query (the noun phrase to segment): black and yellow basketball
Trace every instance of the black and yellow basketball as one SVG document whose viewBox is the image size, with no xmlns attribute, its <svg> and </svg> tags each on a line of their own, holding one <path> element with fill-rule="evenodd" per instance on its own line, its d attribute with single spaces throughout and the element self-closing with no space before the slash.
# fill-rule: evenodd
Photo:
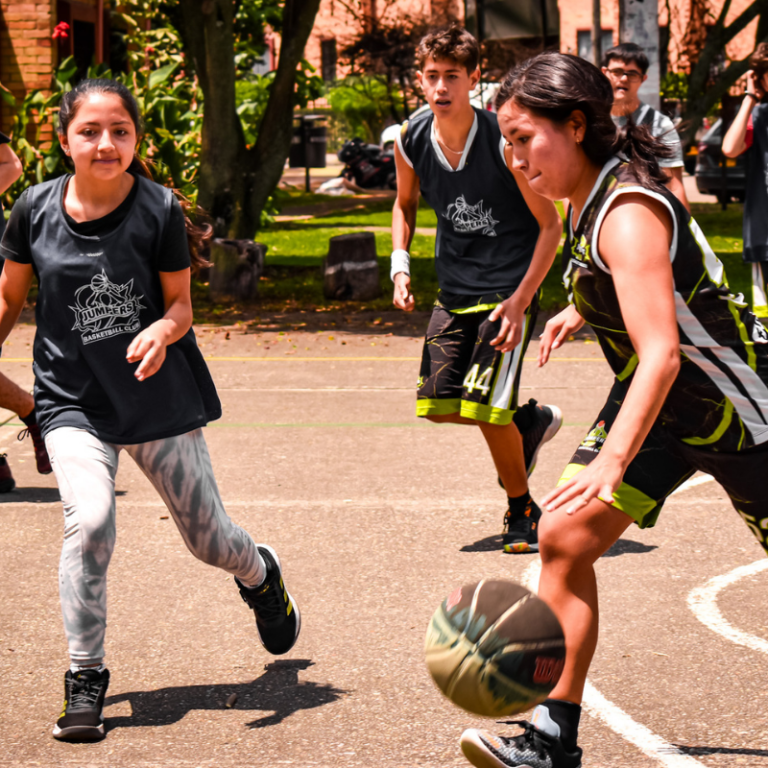
<svg viewBox="0 0 768 768">
<path fill-rule="evenodd" d="M 434 614 L 428 628 L 425 645 L 427 666 L 437 686 L 454 703 L 472 713 L 497 718 L 525 711 L 544 701 L 559 679 L 565 661 L 565 639 L 558 620 L 547 604 L 524 587 L 508 580 L 484 580 L 458 588 L 446 598 Z"/>
</svg>

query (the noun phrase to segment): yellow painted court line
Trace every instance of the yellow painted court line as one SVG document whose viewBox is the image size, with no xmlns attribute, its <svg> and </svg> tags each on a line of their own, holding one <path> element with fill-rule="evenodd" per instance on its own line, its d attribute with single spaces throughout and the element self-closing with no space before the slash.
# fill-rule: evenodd
<svg viewBox="0 0 768 768">
<path fill-rule="evenodd" d="M 341 362 L 348 361 L 359 362 L 363 361 L 390 362 L 398 361 L 403 362 L 416 362 L 421 361 L 422 357 L 298 357 L 294 356 L 288 357 L 224 357 L 208 356 L 204 360 L 214 362 L 289 362 L 295 361 L 312 362 Z M 550 362 L 604 362 L 606 358 L 558 358 L 550 358 Z M 33 358 L 14 358 L 4 357 L 0 359 L 0 363 L 21 362 L 33 362 Z M 524 361 L 535 362 L 538 358 L 526 357 Z"/>
</svg>

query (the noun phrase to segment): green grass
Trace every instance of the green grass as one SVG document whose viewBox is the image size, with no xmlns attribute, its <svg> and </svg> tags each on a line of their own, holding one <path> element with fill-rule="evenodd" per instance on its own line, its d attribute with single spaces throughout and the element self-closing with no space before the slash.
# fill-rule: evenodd
<svg viewBox="0 0 768 768">
<path fill-rule="evenodd" d="M 321 215 L 305 220 L 275 223 L 258 234 L 257 239 L 268 246 L 265 274 L 262 278 L 258 306 L 260 310 L 325 308 L 338 307 L 348 311 L 387 309 L 391 307 L 392 285 L 389 279 L 389 255 L 393 247 L 389 231 L 375 233 L 382 288 L 382 296 L 371 302 L 333 302 L 323 298 L 321 264 L 327 253 L 329 237 L 372 227 L 390 227 L 392 200 L 366 202 L 365 207 Z M 741 258 L 742 243 L 741 230 L 742 205 L 730 205 L 725 213 L 715 204 L 693 205 L 693 215 L 725 267 L 731 289 L 750 298 L 750 271 Z M 428 310 L 434 302 L 438 289 L 434 263 L 434 236 L 415 235 L 411 249 L 412 287 L 419 310 Z M 560 252 L 543 285 L 542 310 L 552 310 L 564 306 L 567 301 L 561 280 Z M 213 319 L 232 315 L 233 306 L 208 303 L 204 286 L 197 286 L 196 303 L 202 316 Z M 417 227 L 436 227 L 436 214 L 422 202 L 417 217 Z M 318 196 L 292 191 L 286 198 L 290 205 L 318 203 Z M 558 203 L 559 213 L 564 214 L 562 205 Z"/>
</svg>

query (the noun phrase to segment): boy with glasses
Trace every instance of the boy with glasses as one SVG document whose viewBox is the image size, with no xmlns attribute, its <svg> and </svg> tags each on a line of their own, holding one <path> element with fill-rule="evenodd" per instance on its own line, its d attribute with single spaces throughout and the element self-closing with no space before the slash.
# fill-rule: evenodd
<svg viewBox="0 0 768 768">
<path fill-rule="evenodd" d="M 667 116 L 640 100 L 638 93 L 640 87 L 647 78 L 648 58 L 641 47 L 633 43 L 624 43 L 607 50 L 603 57 L 602 71 L 608 78 L 614 91 L 613 118 L 617 125 L 624 126 L 630 117 L 635 125 L 646 125 L 654 137 L 660 140 L 674 150 L 674 155 L 668 158 L 657 158 L 658 164 L 668 176 L 667 187 L 680 201 L 690 211 L 683 184 L 683 154 L 680 140 L 672 122 Z"/>
</svg>

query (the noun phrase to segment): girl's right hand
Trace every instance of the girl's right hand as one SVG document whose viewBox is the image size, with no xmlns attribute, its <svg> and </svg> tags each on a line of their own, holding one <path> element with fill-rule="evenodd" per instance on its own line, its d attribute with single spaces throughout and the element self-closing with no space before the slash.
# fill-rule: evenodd
<svg viewBox="0 0 768 768">
<path fill-rule="evenodd" d="M 405 311 L 413 311 L 415 304 L 415 300 L 410 288 L 410 276 L 403 272 L 398 272 L 394 278 L 394 290 L 393 303 L 396 307 Z"/>
<path fill-rule="evenodd" d="M 585 322 L 573 305 L 569 305 L 567 308 L 552 318 L 546 323 L 544 331 L 541 335 L 537 363 L 538 368 L 544 366 L 549 358 L 551 351 L 560 347 L 563 342 L 573 333 L 581 328 Z"/>
</svg>

